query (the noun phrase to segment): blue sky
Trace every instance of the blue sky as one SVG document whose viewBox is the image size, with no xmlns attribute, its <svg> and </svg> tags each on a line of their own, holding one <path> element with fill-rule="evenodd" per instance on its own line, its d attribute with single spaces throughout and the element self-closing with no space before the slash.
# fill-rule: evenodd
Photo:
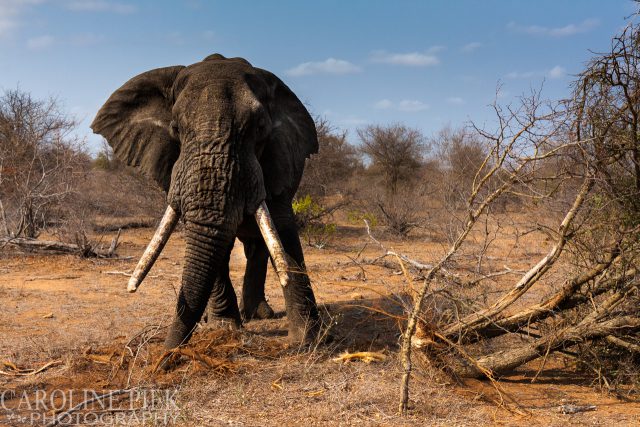
<svg viewBox="0 0 640 427">
<path fill-rule="evenodd" d="M 173 1 L 39 0 L 0 0 L 0 90 L 19 88 L 41 98 L 55 95 L 80 122 L 77 133 L 88 140 L 89 147 L 94 151 L 101 141 L 87 127 L 100 106 L 115 89 L 132 77 L 151 68 L 196 62 L 215 51 L 227 56 L 240 56 L 279 75 L 315 114 L 324 115 L 334 126 L 347 130 L 351 141 L 357 143 L 356 129 L 367 124 L 402 122 L 422 130 L 428 136 L 447 124 L 458 125 L 470 120 L 491 126 L 492 118 L 489 106 L 501 81 L 500 102 L 505 102 L 544 83 L 544 96 L 554 99 L 568 96 L 572 74 L 578 73 L 593 51 L 606 51 L 611 38 L 624 24 L 635 7 L 631 0 L 445 1 L 377 1 L 373 0 L 311 1 L 292 0 L 252 1 L 216 1 L 194 0 Z"/>
</svg>

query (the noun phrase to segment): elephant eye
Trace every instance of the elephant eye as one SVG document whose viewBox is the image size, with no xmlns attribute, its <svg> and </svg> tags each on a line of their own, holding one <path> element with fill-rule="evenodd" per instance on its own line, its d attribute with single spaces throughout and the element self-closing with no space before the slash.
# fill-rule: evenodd
<svg viewBox="0 0 640 427">
<path fill-rule="evenodd" d="M 173 139 L 179 139 L 179 131 L 177 122 L 175 120 L 171 120 L 169 127 L 170 134 Z"/>
</svg>

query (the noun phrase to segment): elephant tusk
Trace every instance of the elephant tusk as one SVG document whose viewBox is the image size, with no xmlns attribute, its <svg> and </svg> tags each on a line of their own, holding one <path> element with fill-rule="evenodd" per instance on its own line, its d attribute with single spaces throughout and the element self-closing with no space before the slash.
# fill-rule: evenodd
<svg viewBox="0 0 640 427">
<path fill-rule="evenodd" d="M 286 287 L 293 279 L 293 274 L 301 272 L 301 270 L 291 258 L 285 252 L 268 209 L 265 202 L 263 200 L 256 211 L 255 217 L 260 230 L 270 254 L 282 287 Z"/>
<path fill-rule="evenodd" d="M 169 205 L 166 210 L 164 215 L 153 237 L 139 261 L 128 283 L 127 291 L 131 293 L 135 292 L 145 277 L 152 267 L 168 240 L 178 221 L 179 217 L 176 211 Z"/>
</svg>

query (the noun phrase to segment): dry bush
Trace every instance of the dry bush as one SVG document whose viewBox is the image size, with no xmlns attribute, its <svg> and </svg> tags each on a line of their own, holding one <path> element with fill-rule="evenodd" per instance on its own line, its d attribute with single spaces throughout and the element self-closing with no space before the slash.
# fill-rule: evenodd
<svg viewBox="0 0 640 427">
<path fill-rule="evenodd" d="M 306 163 L 304 174 L 297 193 L 299 197 L 310 196 L 317 199 L 338 194 L 348 196 L 352 193 L 353 177 L 361 171 L 363 167 L 361 157 L 355 147 L 348 142 L 346 132 L 340 132 L 333 128 L 326 118 L 317 117 L 315 121 L 318 136 L 319 152 L 311 157 Z"/>
<path fill-rule="evenodd" d="M 339 132 L 324 118 L 316 116 L 315 121 L 320 151 L 307 161 L 302 179 L 293 203 L 293 208 L 297 224 L 301 231 L 301 235 L 308 245 L 321 249 L 331 242 L 335 236 L 337 228 L 333 218 L 334 214 L 352 203 L 356 189 L 354 178 L 360 174 L 363 168 L 362 159 L 355 147 L 348 142 L 346 132 Z"/>
<path fill-rule="evenodd" d="M 421 227 L 429 220 L 425 213 L 426 197 L 416 188 L 402 188 L 393 194 L 375 194 L 370 202 L 370 211 L 376 213 L 376 216 L 392 235 L 402 238 L 407 238 L 410 232 Z"/>
<path fill-rule="evenodd" d="M 165 196 L 161 189 L 153 183 L 130 170 L 122 171 L 107 171 L 94 168 L 88 174 L 89 179 L 80 184 L 79 189 L 81 196 L 76 202 L 78 209 L 84 212 L 83 216 L 90 219 L 92 227 L 97 231 L 107 231 L 119 228 L 133 228 L 150 226 L 162 213 L 163 209 L 166 205 Z"/>
<path fill-rule="evenodd" d="M 446 126 L 430 139 L 430 143 L 434 151 L 433 158 L 438 169 L 431 172 L 438 181 L 438 195 L 441 199 L 443 208 L 453 211 L 463 208 L 472 190 L 472 185 L 474 178 L 479 170 L 486 173 L 483 163 L 487 155 L 488 149 L 476 133 L 464 128 L 453 128 Z"/>
<path fill-rule="evenodd" d="M 44 227 L 59 220 L 67 209 L 66 203 L 76 195 L 76 185 L 84 176 L 88 163 L 88 156 L 84 153 L 81 141 L 70 135 L 75 126 L 74 120 L 64 113 L 55 99 L 37 100 L 27 93 L 19 90 L 8 90 L 0 98 L 0 222 L 2 227 L 0 232 L 8 236 L 33 238 L 38 236 Z"/>
<path fill-rule="evenodd" d="M 13 89 L 0 97 L 0 237 L 26 249 L 48 250 L 44 247 L 33 246 L 29 240 L 37 237 L 44 231 L 65 243 L 76 245 L 80 254 L 88 255 L 99 242 L 91 241 L 90 235 L 96 231 L 124 228 L 133 224 L 151 225 L 162 210 L 164 197 L 161 191 L 147 180 L 128 170 L 114 160 L 109 151 L 104 149 L 93 163 L 84 150 L 83 143 L 71 134 L 76 122 L 60 108 L 56 100 L 35 100 L 30 94 Z M 113 218 L 124 219 L 113 224 Z"/>
</svg>

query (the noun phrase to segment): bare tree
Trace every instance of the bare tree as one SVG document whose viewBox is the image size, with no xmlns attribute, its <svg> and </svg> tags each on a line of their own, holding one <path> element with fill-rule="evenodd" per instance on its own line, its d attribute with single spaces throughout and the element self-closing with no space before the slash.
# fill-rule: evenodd
<svg viewBox="0 0 640 427">
<path fill-rule="evenodd" d="M 640 212 L 640 25 L 632 22 L 617 36 L 613 38 L 610 52 L 598 56 L 591 61 L 574 86 L 576 95 L 570 102 L 576 106 L 576 117 L 574 129 L 577 138 L 590 141 L 589 154 L 594 160 L 594 165 L 601 175 L 604 195 L 611 195 L 610 200 L 637 220 Z"/>
<path fill-rule="evenodd" d="M 9 90 L 0 99 L 0 218 L 3 224 L 2 231 L 14 237 L 37 237 L 41 228 L 46 225 L 55 209 L 60 208 L 64 202 L 73 192 L 76 179 L 75 174 L 80 173 L 82 164 L 88 164 L 88 157 L 81 151 L 81 142 L 70 134 L 75 126 L 75 121 L 63 113 L 54 99 L 43 101 L 33 99 L 30 94 L 17 90 Z"/>
<path fill-rule="evenodd" d="M 379 126 L 370 125 L 357 131 L 358 135 L 362 142 L 360 149 L 363 154 L 367 156 L 371 163 L 369 167 L 371 171 L 380 171 L 384 176 L 385 187 L 392 195 L 397 192 L 399 184 L 414 177 L 422 163 L 426 146 L 426 140 L 419 130 L 413 129 L 401 124 L 393 124 L 388 126 Z"/>
<path fill-rule="evenodd" d="M 409 379 L 412 371 L 411 355 L 413 339 L 423 314 L 423 306 L 434 279 L 440 274 L 444 267 L 456 257 L 480 218 L 486 213 L 490 206 L 518 182 L 525 180 L 530 172 L 530 165 L 552 156 L 564 147 L 554 146 L 553 139 L 561 128 L 556 119 L 554 111 L 547 111 L 539 97 L 539 93 L 535 93 L 515 111 L 508 108 L 506 116 L 501 106 L 493 105 L 498 118 L 499 127 L 496 132 L 486 132 L 476 127 L 477 134 L 486 140 L 490 149 L 474 174 L 466 203 L 464 224 L 446 252 L 438 261 L 432 264 L 416 263 L 424 277 L 422 286 L 413 297 L 413 305 L 409 311 L 408 322 L 402 338 L 401 357 L 404 370 L 401 385 L 401 398 L 400 409 L 404 414 L 408 408 Z M 489 185 L 498 177 L 502 178 L 499 186 Z"/>
</svg>

